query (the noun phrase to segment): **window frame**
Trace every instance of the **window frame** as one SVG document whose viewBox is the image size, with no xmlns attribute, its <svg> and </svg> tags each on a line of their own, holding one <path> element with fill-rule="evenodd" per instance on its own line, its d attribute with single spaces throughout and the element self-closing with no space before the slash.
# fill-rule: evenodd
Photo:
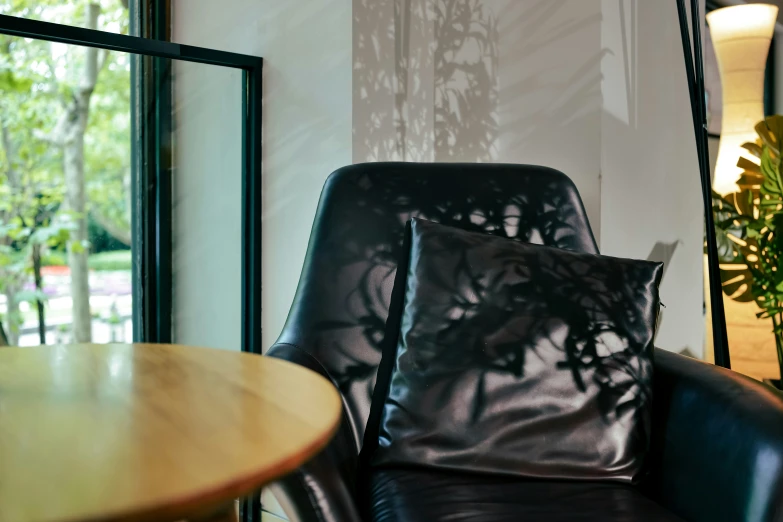
<svg viewBox="0 0 783 522">
<path fill-rule="evenodd" d="M 173 339 L 173 295 L 172 284 L 164 284 L 172 281 L 173 266 L 172 241 L 172 178 L 173 174 L 171 117 L 164 117 L 173 113 L 172 96 L 173 85 L 164 58 L 131 54 L 131 155 L 132 161 L 131 200 L 134 207 L 132 214 L 133 295 L 134 311 L 134 341 L 170 343 Z M 129 0 L 130 35 L 162 41 L 170 42 L 170 5 L 168 0 Z"/>
</svg>

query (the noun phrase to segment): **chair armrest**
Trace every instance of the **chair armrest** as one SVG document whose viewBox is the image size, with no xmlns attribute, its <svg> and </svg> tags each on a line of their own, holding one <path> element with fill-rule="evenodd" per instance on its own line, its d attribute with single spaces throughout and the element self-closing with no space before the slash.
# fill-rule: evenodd
<svg viewBox="0 0 783 522">
<path fill-rule="evenodd" d="M 783 395 L 761 383 L 736 373 L 676 354 L 657 349 L 655 356 L 653 433 L 650 457 L 650 475 L 645 486 L 649 495 L 679 516 L 691 522 L 783 522 Z"/>
<path fill-rule="evenodd" d="M 291 521 L 302 522 L 360 522 L 354 495 L 358 453 L 349 422 L 343 412 L 343 418 L 335 436 L 323 451 L 293 473 L 281 479 L 271 486 L 271 490 Z M 270 348 L 267 355 L 299 364 L 334 382 L 320 363 L 308 353 L 291 344 L 278 343 Z"/>
</svg>

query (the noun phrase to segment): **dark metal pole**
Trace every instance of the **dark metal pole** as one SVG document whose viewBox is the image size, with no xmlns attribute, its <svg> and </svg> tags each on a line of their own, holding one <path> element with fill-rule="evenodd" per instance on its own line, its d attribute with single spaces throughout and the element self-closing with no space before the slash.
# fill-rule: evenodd
<svg viewBox="0 0 783 522">
<path fill-rule="evenodd" d="M 708 146 L 708 136 L 706 116 L 706 106 L 703 71 L 703 59 L 698 0 L 691 0 L 692 22 L 694 40 L 693 53 L 691 47 L 687 12 L 684 0 L 677 0 L 678 15 L 691 102 L 692 115 L 700 170 L 705 219 L 709 282 L 715 364 L 730 369 L 730 359 L 719 267 L 719 260 L 712 205 L 712 193 Z"/>
<path fill-rule="evenodd" d="M 262 150 L 262 62 L 259 58 L 257 66 L 250 70 L 243 70 L 242 110 L 244 123 L 242 127 L 242 191 L 243 195 L 242 244 L 242 350 L 248 352 L 262 354 L 261 305 L 262 283 Z M 242 522 L 262 522 L 260 490 L 242 500 L 240 507 Z"/>
</svg>

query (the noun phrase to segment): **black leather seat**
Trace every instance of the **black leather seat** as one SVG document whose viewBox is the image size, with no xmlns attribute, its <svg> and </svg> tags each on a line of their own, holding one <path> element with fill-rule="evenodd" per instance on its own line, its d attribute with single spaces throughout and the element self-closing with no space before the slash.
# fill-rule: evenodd
<svg viewBox="0 0 783 522">
<path fill-rule="evenodd" d="M 398 469 L 376 471 L 372 477 L 371 494 L 372 520 L 376 522 L 427 522 L 438 521 L 461 522 L 524 522 L 535 521 L 558 522 L 683 522 L 680 518 L 658 505 L 633 487 L 622 484 L 523 480 L 511 478 L 461 474 L 450 474 L 422 470 Z"/>
<path fill-rule="evenodd" d="M 783 398 L 770 388 L 729 371 L 660 350 L 656 352 L 653 433 L 648 477 L 639 488 L 618 485 L 511 480 L 489 476 L 447 475 L 421 470 L 376 470 L 368 484 L 357 484 L 357 464 L 380 357 L 384 328 L 405 222 L 413 216 L 476 231 L 590 253 L 598 251 L 578 193 L 566 175 L 543 166 L 377 163 L 345 167 L 332 174 L 323 188 L 298 289 L 283 332 L 268 354 L 306 366 L 330 379 L 341 391 L 344 405 L 343 421 L 334 440 L 317 458 L 275 486 L 294 520 L 353 522 L 369 518 L 379 521 L 548 520 L 738 522 L 783 522 Z"/>
</svg>

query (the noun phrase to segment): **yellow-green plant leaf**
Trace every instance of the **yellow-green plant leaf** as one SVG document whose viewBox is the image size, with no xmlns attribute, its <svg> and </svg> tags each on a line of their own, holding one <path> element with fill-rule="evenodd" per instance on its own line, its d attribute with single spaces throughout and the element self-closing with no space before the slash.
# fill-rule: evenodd
<svg viewBox="0 0 783 522">
<path fill-rule="evenodd" d="M 742 147 L 749 151 L 754 157 L 760 158 L 762 153 L 762 148 L 760 144 L 753 142 L 749 142 L 742 145 Z"/>
<path fill-rule="evenodd" d="M 746 171 L 752 172 L 761 175 L 761 169 L 760 165 L 742 156 L 741 155 L 737 163 L 737 167 L 744 169 Z M 759 149 L 759 158 L 761 158 L 761 149 Z M 749 142 L 742 146 L 750 145 Z"/>
<path fill-rule="evenodd" d="M 768 147 L 775 156 L 780 156 L 780 137 L 783 136 L 783 116 L 779 115 L 774 115 L 766 118 L 755 126 L 755 129 L 761 138 L 762 144 Z"/>
</svg>

